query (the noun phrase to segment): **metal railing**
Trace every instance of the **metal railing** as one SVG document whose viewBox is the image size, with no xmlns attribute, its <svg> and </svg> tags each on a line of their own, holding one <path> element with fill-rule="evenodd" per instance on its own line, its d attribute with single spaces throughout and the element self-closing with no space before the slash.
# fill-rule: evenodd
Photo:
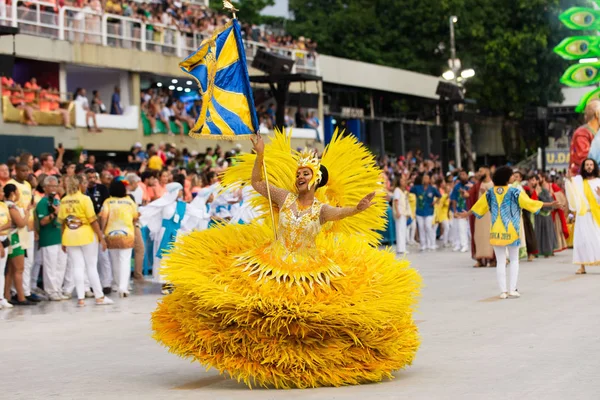
<svg viewBox="0 0 600 400">
<path fill-rule="evenodd" d="M 179 31 L 177 27 L 156 23 L 147 23 L 140 19 L 94 11 L 88 8 L 79 8 L 67 6 L 58 8 L 53 3 L 31 0 L 27 1 L 17 0 L 10 5 L 0 4 L 0 25 L 19 27 L 21 33 L 75 42 L 90 43 L 106 46 L 155 52 L 179 57 L 183 57 L 195 51 L 209 35 L 198 32 Z M 245 51 L 247 60 L 251 62 L 259 48 L 290 57 L 295 61 L 293 72 L 301 72 L 319 75 L 318 57 L 317 53 L 296 49 L 271 47 L 263 43 L 245 40 Z"/>
</svg>

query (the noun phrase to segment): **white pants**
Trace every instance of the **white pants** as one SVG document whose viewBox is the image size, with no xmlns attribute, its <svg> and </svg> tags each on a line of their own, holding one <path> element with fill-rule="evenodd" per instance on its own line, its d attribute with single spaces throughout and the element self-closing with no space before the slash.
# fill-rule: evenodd
<svg viewBox="0 0 600 400">
<path fill-rule="evenodd" d="M 26 249 L 27 255 L 24 260 L 23 283 L 23 287 L 24 293 L 26 297 L 31 295 L 31 291 L 32 287 L 31 282 L 32 271 L 33 267 L 35 254 L 34 249 L 35 236 L 34 232 L 28 232 L 31 245 L 30 247 Z"/>
<path fill-rule="evenodd" d="M 63 292 L 67 294 L 72 294 L 75 288 L 75 282 L 73 269 L 73 265 L 72 261 L 67 252 L 67 264 L 63 284 Z M 84 273 L 84 281 L 85 291 L 89 290 L 90 286 L 87 270 L 85 268 Z"/>
<path fill-rule="evenodd" d="M 35 252 L 34 256 L 34 260 L 31 275 L 31 287 L 32 289 L 37 287 L 38 280 L 42 263 L 42 252 L 39 246 L 39 242 L 37 240 L 34 245 Z M 45 281 L 44 284 L 45 286 Z"/>
<path fill-rule="evenodd" d="M 162 259 L 156 256 L 159 250 L 165 230 L 165 228 L 162 228 L 154 241 L 153 256 L 154 254 L 153 260 L 153 264 L 152 271 L 153 281 L 162 284 L 166 283 L 166 279 L 165 276 L 160 274 L 161 266 Z"/>
<path fill-rule="evenodd" d="M 421 250 L 431 249 L 435 249 L 435 233 L 433 225 L 433 216 L 421 217 L 423 216 L 416 216 L 419 232 L 420 244 Z"/>
<path fill-rule="evenodd" d="M 82 301 L 85 297 L 86 286 L 84 280 L 84 270 L 87 270 L 93 292 L 96 299 L 102 298 L 104 296 L 97 269 L 98 253 L 98 242 L 94 241 L 94 242 L 84 246 L 71 246 L 67 247 L 67 252 L 72 264 L 76 290 L 78 299 Z"/>
<path fill-rule="evenodd" d="M 108 250 L 102 252 L 102 248 L 98 245 L 98 258 L 97 256 L 98 263 L 97 268 L 101 283 L 103 288 L 109 288 L 112 286 L 113 278 L 113 273 L 111 264 L 111 260 L 109 256 Z"/>
<path fill-rule="evenodd" d="M 468 219 L 464 218 L 454 218 L 453 222 L 456 226 L 455 230 L 456 234 L 456 238 L 454 250 L 458 251 L 459 250 L 464 250 L 468 249 L 469 243 L 468 231 L 469 231 Z"/>
<path fill-rule="evenodd" d="M 416 235 L 416 230 L 417 226 L 415 217 L 413 218 L 410 225 L 408 225 L 407 229 L 407 233 L 408 235 L 407 240 L 408 244 L 414 244 L 416 243 L 415 239 Z"/>
<path fill-rule="evenodd" d="M 60 294 L 62 289 L 62 284 L 64 280 L 67 266 L 67 254 L 62 250 L 62 246 L 59 244 L 50 246 L 42 247 L 39 252 L 42 256 L 43 262 L 43 271 L 44 291 L 49 294 Z"/>
<path fill-rule="evenodd" d="M 8 253 L 9 249 L 5 247 L 4 252 L 5 250 L 4 257 L 0 258 L 0 300 L 4 299 L 5 274 L 5 270 L 7 263 L 7 261 Z M 0 241 L 6 240 L 6 236 L 2 237 L 0 237 Z"/>
<path fill-rule="evenodd" d="M 399 216 L 401 218 L 395 219 L 396 237 L 396 254 L 402 254 L 406 252 L 406 247 L 407 225 L 407 216 Z"/>
<path fill-rule="evenodd" d="M 131 272 L 131 267 L 132 249 L 109 249 L 108 252 L 110 257 L 115 283 L 117 284 L 119 293 L 129 293 L 128 289 Z"/>
<path fill-rule="evenodd" d="M 510 291 L 517 291 L 517 285 L 519 269 L 519 246 L 494 246 L 493 248 L 496 256 L 497 265 L 496 267 L 497 279 L 499 287 L 502 293 L 507 292 L 506 271 L 506 267 L 507 259 L 506 255 L 507 251 L 510 259 L 510 263 L 509 267 L 510 271 Z"/>
</svg>

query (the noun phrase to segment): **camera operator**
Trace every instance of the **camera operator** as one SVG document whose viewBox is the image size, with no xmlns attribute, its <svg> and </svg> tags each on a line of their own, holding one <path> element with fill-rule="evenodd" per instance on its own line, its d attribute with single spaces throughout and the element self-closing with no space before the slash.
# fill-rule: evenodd
<svg viewBox="0 0 600 400">
<path fill-rule="evenodd" d="M 69 299 L 71 297 L 62 293 L 62 285 L 64 280 L 67 263 L 67 257 L 66 253 L 62 251 L 61 242 L 61 226 L 57 219 L 60 202 L 57 197 L 58 185 L 58 181 L 56 177 L 52 176 L 47 176 L 42 183 L 45 195 L 38 203 L 36 207 L 36 213 L 39 224 L 39 244 L 42 255 L 44 289 L 51 301 L 57 301 Z"/>
</svg>

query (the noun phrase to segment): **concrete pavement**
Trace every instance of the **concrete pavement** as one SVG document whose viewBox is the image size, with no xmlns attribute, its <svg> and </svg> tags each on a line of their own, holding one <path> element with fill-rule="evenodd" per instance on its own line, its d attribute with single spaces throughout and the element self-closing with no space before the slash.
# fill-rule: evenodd
<svg viewBox="0 0 600 400">
<path fill-rule="evenodd" d="M 440 251 L 435 253 L 411 254 L 407 257 L 425 278 L 417 319 L 422 337 L 422 344 L 413 367 L 397 372 L 395 380 L 363 386 L 283 391 L 257 389 L 249 390 L 243 385 L 170 354 L 150 338 L 149 315 L 160 297 L 157 286 L 145 285 L 141 294 L 125 299 L 117 299 L 114 306 L 98 307 L 90 299 L 87 308 L 77 309 L 74 302 L 46 303 L 36 307 L 0 311 L 0 399 L 53 399 L 214 399 L 429 399 L 600 399 L 600 306 L 600 268 L 589 267 L 587 276 L 576 276 L 569 251 L 548 259 L 539 259 L 532 263 L 522 262 L 519 286 L 522 297 L 518 299 L 498 300 L 494 268 L 474 269 L 468 254 Z"/>
</svg>

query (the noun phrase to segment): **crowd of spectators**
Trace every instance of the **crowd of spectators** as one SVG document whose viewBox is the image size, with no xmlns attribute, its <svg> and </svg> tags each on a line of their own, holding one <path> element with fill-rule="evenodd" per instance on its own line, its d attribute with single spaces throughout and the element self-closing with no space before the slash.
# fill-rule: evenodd
<svg viewBox="0 0 600 400">
<path fill-rule="evenodd" d="M 163 43 L 174 43 L 170 29 L 176 29 L 190 39 L 197 34 L 207 38 L 230 21 L 231 17 L 221 12 L 209 8 L 203 5 L 172 0 L 153 1 L 121 0 L 50 0 L 45 2 L 53 3 L 53 7 L 41 6 L 41 12 L 49 14 L 56 14 L 60 7 L 66 6 L 80 9 L 91 13 L 78 13 L 70 10 L 66 13 L 69 19 L 79 30 L 85 27 L 88 32 L 100 32 L 101 19 L 99 14 L 109 14 L 137 19 L 146 24 L 146 38 L 154 42 Z M 317 49 L 317 43 L 309 38 L 302 36 L 295 38 L 280 30 L 254 24 L 242 23 L 242 31 L 246 40 L 251 40 L 269 47 L 283 49 L 292 49 L 308 51 L 313 57 Z M 120 20 L 108 18 L 109 34 L 118 34 Z M 30 10 L 26 7 L 25 14 L 19 17 L 26 20 L 35 19 L 34 8 Z M 85 35 L 84 40 L 88 42 L 100 43 L 100 37 L 96 35 Z M 6 0 L 5 6 L 10 6 L 13 0 Z M 25 29 L 32 29 L 27 25 Z"/>
</svg>

